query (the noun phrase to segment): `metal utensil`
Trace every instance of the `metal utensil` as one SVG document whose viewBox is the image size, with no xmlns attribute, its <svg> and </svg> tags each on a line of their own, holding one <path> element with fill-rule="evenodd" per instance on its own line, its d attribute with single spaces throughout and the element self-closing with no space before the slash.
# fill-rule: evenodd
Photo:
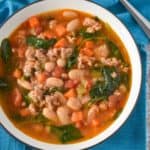
<svg viewBox="0 0 150 150">
<path fill-rule="evenodd" d="M 150 40 L 150 22 L 136 10 L 127 0 L 120 0 L 120 1 L 124 6 L 131 14 L 134 18 L 144 31 L 145 33 L 148 37 Z"/>
</svg>

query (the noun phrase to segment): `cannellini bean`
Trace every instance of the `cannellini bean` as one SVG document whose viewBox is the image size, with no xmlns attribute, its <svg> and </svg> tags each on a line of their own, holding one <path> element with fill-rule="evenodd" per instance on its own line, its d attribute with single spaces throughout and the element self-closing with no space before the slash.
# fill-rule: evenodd
<svg viewBox="0 0 150 150">
<path fill-rule="evenodd" d="M 65 59 L 59 58 L 57 61 L 57 65 L 60 67 L 64 67 L 66 63 Z"/>
<path fill-rule="evenodd" d="M 70 79 L 75 80 L 81 80 L 89 73 L 87 71 L 79 69 L 72 69 L 68 74 Z"/>
<path fill-rule="evenodd" d="M 64 83 L 62 80 L 54 77 L 51 77 L 47 79 L 46 82 L 46 86 L 49 87 L 62 87 Z"/>
<path fill-rule="evenodd" d="M 46 63 L 45 64 L 45 69 L 47 72 L 51 72 L 54 68 L 55 67 L 55 63 L 53 62 L 48 62 Z"/>
<path fill-rule="evenodd" d="M 52 121 L 57 122 L 58 120 L 57 121 L 57 116 L 55 112 L 54 111 L 47 108 L 44 108 L 42 114 L 47 118 Z"/>
<path fill-rule="evenodd" d="M 70 19 L 76 18 L 78 15 L 76 12 L 69 10 L 65 10 L 62 15 L 63 15 L 63 17 Z"/>
<path fill-rule="evenodd" d="M 35 51 L 32 47 L 28 47 L 28 48 L 25 53 L 25 57 L 29 60 L 29 59 L 33 60 L 34 58 Z"/>
<path fill-rule="evenodd" d="M 82 106 L 82 105 L 79 99 L 77 98 L 72 97 L 68 99 L 70 100 L 67 101 L 67 106 L 74 110 L 79 110 Z"/>
<path fill-rule="evenodd" d="M 21 79 L 18 79 L 17 82 L 20 86 L 28 90 L 32 90 L 33 87 L 32 86 L 29 82 Z"/>
<path fill-rule="evenodd" d="M 106 101 L 104 101 L 99 104 L 99 109 L 102 111 L 106 111 L 108 108 L 108 102 Z"/>
<path fill-rule="evenodd" d="M 83 26 L 93 26 L 96 22 L 94 19 L 87 17 L 86 17 L 83 22 Z"/>
<path fill-rule="evenodd" d="M 109 50 L 107 45 L 105 44 L 102 45 L 94 50 L 95 56 L 98 60 L 99 59 L 103 57 L 103 58 L 107 58 L 109 54 Z"/>
<path fill-rule="evenodd" d="M 99 109 L 97 105 L 94 105 L 89 109 L 87 117 L 87 121 L 90 123 L 97 115 L 99 111 Z"/>
<path fill-rule="evenodd" d="M 68 21 L 67 27 L 66 27 L 68 32 L 72 32 L 78 29 L 80 25 L 80 23 L 79 19 L 75 19 L 71 20 L 69 23 Z"/>
<path fill-rule="evenodd" d="M 57 109 L 57 115 L 59 119 L 62 124 L 67 124 L 71 123 L 70 109 L 68 107 L 64 106 L 60 107 Z"/>
<path fill-rule="evenodd" d="M 30 111 L 32 115 L 36 115 L 37 113 L 36 109 L 33 103 L 31 103 L 28 107 L 28 108 Z"/>
</svg>

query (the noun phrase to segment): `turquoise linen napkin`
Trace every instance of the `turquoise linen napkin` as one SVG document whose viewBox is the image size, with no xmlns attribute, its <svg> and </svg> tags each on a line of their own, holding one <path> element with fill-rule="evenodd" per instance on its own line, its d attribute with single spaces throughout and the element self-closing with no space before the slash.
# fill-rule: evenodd
<svg viewBox="0 0 150 150">
<path fill-rule="evenodd" d="M 129 118 L 123 126 L 112 136 L 108 139 L 101 143 L 91 148 L 88 149 L 93 150 L 145 150 L 146 148 L 146 77 L 147 57 L 147 53 L 145 47 L 148 43 L 149 41 L 146 36 L 131 16 L 119 2 L 118 0 L 93 0 L 93 3 L 94 2 L 101 5 L 109 10 L 117 16 L 127 27 L 132 34 L 139 48 L 140 53 L 142 61 L 142 74 L 143 76 L 142 81 L 142 85 L 139 98 L 135 108 Z M 11 15 L 19 9 L 36 0 L 0 0 L 0 24 L 1 24 Z M 30 150 L 34 149 L 22 143 L 14 138 L 6 132 L 3 128 L 4 127 L 0 127 L 0 150 Z M 150 20 L 150 1 L 148 0 L 130 0 L 131 3 L 146 17 Z"/>
</svg>

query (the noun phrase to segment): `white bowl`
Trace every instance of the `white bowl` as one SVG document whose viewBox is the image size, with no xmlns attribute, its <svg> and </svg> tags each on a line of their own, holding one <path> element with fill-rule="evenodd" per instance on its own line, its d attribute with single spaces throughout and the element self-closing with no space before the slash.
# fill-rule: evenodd
<svg viewBox="0 0 150 150">
<path fill-rule="evenodd" d="M 139 94 L 141 83 L 141 63 L 139 53 L 136 45 L 131 35 L 125 26 L 112 14 L 104 8 L 95 4 L 94 3 L 82 0 L 60 0 L 59 2 L 56 0 L 46 0 L 42 1 L 36 2 L 26 7 L 19 11 L 14 15 L 9 18 L 3 25 L 0 29 L 0 41 L 4 38 L 9 36 L 11 32 L 30 16 L 48 11 L 66 8 L 75 9 L 80 11 L 87 12 L 96 16 L 97 16 L 105 22 L 107 22 L 117 34 L 120 38 L 124 44 L 128 52 L 130 59 L 132 67 L 132 77 L 131 90 L 129 96 L 129 97 L 121 115 L 105 130 L 101 133 L 94 137 L 88 140 L 79 143 L 73 144 L 65 144 L 67 145 L 59 144 L 51 144 L 39 141 L 30 137 L 19 130 L 12 124 L 6 115 L 1 107 L 0 108 L 0 119 L 1 123 L 5 128 L 11 134 L 18 139 L 27 144 L 37 148 L 42 149 L 48 150 L 49 149 L 58 150 L 62 149 L 67 150 L 73 150 L 84 149 L 92 146 L 103 141 L 109 137 L 120 128 L 122 124 L 126 121 L 134 107 L 136 103 Z"/>
</svg>

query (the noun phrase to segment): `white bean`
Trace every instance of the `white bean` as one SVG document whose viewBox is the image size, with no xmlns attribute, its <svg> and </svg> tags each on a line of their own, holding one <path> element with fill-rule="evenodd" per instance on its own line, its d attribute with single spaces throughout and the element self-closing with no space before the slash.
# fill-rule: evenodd
<svg viewBox="0 0 150 150">
<path fill-rule="evenodd" d="M 106 58 L 107 58 L 109 54 L 109 50 L 107 45 L 105 44 L 104 44 L 99 47 L 95 49 L 94 54 L 95 52 L 95 57 L 98 59 L 103 58 L 101 57 Z"/>
<path fill-rule="evenodd" d="M 47 72 L 51 72 L 54 68 L 55 67 L 55 63 L 53 62 L 48 62 L 46 63 L 45 64 L 45 69 Z"/>
<path fill-rule="evenodd" d="M 78 15 L 76 12 L 68 10 L 65 10 L 63 13 L 63 17 L 67 18 L 68 19 L 72 19 L 77 17 Z"/>
<path fill-rule="evenodd" d="M 59 58 L 57 61 L 57 65 L 60 67 L 64 67 L 66 63 L 65 60 L 66 59 Z"/>
<path fill-rule="evenodd" d="M 51 77 L 47 79 L 46 82 L 46 86 L 49 87 L 62 87 L 64 83 L 62 80 L 54 77 Z"/>
<path fill-rule="evenodd" d="M 47 108 L 44 108 L 42 113 L 44 116 L 52 121 L 57 122 L 58 120 L 57 121 L 57 116 L 55 112 L 54 111 Z"/>
<path fill-rule="evenodd" d="M 81 80 L 87 75 L 87 71 L 79 69 L 72 69 L 68 74 L 70 79 L 75 80 Z"/>
<path fill-rule="evenodd" d="M 21 79 L 18 79 L 17 82 L 20 86 L 28 90 L 32 90 L 33 87 L 32 86 L 29 82 Z"/>
<path fill-rule="evenodd" d="M 67 26 L 67 30 L 68 32 L 72 32 L 78 29 L 80 25 L 80 23 L 79 19 L 75 19 L 71 20 L 70 22 L 68 22 Z"/>
<path fill-rule="evenodd" d="M 94 105 L 89 109 L 88 114 L 88 118 L 87 119 L 90 124 L 91 120 L 93 120 L 96 116 L 99 111 L 98 106 Z"/>
<path fill-rule="evenodd" d="M 70 113 L 70 109 L 68 107 L 64 106 L 60 107 L 57 109 L 57 115 L 59 119 L 62 124 L 67 124 L 71 123 Z"/>
<path fill-rule="evenodd" d="M 77 98 L 71 97 L 73 98 L 69 98 L 69 100 L 67 102 L 67 106 L 74 110 L 79 110 L 82 106 L 82 105 L 79 99 Z"/>
</svg>

